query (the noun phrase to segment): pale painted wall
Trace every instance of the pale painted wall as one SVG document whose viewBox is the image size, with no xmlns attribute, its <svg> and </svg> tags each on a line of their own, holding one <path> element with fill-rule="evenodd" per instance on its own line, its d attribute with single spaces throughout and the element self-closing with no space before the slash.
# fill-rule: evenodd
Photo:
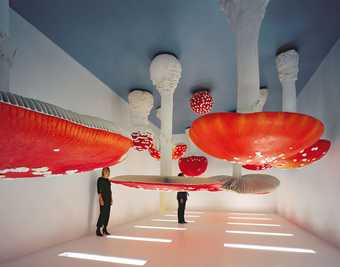
<svg viewBox="0 0 340 267">
<path fill-rule="evenodd" d="M 75 239 L 94 231 L 97 217 L 97 202 L 96 187 L 97 171 L 84 174 L 45 178 L 41 179 L 7 180 L 0 181 L 0 262 L 34 252 L 42 248 L 69 240 Z M 17 54 L 11 74 L 11 92 L 46 101 L 77 112 L 96 116 L 113 121 L 123 127 L 127 127 L 127 103 L 117 96 L 104 84 L 98 80 L 88 71 L 76 62 L 62 50 L 12 10 L 11 14 L 11 31 L 13 44 L 17 49 Z M 136 190 L 114 185 L 113 189 L 114 201 L 110 225 L 121 224 L 159 211 L 159 193 Z M 151 174 L 159 173 L 159 163 L 151 159 L 147 154 L 130 151 L 126 161 L 111 168 L 112 175 L 135 173 L 142 170 Z"/>
<path fill-rule="evenodd" d="M 327 156 L 320 161 L 310 166 L 305 168 L 287 172 L 282 172 L 281 184 L 278 195 L 277 207 L 280 214 L 308 230 L 340 247 L 340 214 L 339 210 L 340 192 L 340 174 L 339 170 L 340 156 L 340 49 L 340 39 L 334 46 L 300 94 L 298 98 L 298 111 L 304 113 L 314 116 L 324 122 L 326 129 L 325 133 L 323 137 L 331 140 L 332 144 L 331 148 Z"/>
<path fill-rule="evenodd" d="M 194 210 L 220 210 L 239 211 L 276 212 L 276 192 L 266 195 L 260 195 L 240 194 L 233 192 L 211 192 L 203 191 L 201 192 L 194 192 L 190 193 L 186 208 Z M 205 155 L 208 159 L 208 169 L 202 176 L 206 177 L 218 175 L 232 175 L 232 166 L 229 162 L 217 159 L 207 155 L 201 151 L 191 143 L 190 146 L 191 151 L 188 151 L 187 155 Z M 176 193 L 170 192 L 165 193 L 166 208 L 170 210 L 176 209 L 177 207 Z M 178 134 L 173 137 L 174 144 L 182 142 L 189 144 L 187 137 L 183 134 Z M 175 175 L 180 172 L 177 161 L 173 163 L 173 174 Z M 244 169 L 243 169 L 242 174 L 252 173 Z M 261 172 L 269 174 L 270 172 Z"/>
</svg>

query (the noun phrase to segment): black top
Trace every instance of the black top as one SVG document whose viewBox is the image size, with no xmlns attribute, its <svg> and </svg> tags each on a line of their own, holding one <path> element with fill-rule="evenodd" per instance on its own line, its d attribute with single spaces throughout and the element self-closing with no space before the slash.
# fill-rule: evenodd
<svg viewBox="0 0 340 267">
<path fill-rule="evenodd" d="M 97 181 L 97 190 L 98 194 L 101 194 L 104 201 L 104 205 L 109 205 L 111 204 L 112 196 L 111 188 L 111 184 L 110 180 L 103 177 L 99 177 Z"/>
<path fill-rule="evenodd" d="M 177 200 L 184 199 L 182 200 L 187 200 L 188 192 L 177 192 Z"/>
</svg>

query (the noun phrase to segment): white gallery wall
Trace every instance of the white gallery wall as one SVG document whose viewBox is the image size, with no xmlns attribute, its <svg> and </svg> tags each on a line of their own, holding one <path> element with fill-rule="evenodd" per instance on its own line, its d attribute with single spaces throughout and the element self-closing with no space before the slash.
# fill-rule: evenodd
<svg viewBox="0 0 340 267">
<path fill-rule="evenodd" d="M 4 180 L 0 182 L 0 237 L 0 262 L 22 256 L 67 240 L 75 239 L 94 231 L 98 213 L 96 182 L 99 172 L 92 172 L 83 174 L 53 177 L 30 179 Z M 17 52 L 11 74 L 11 92 L 45 101 L 79 113 L 87 114 L 113 121 L 123 128 L 127 127 L 128 120 L 127 103 L 121 99 L 87 70 L 76 62 L 62 50 L 12 10 L 10 11 L 12 44 L 17 48 Z M 110 226 L 131 221 L 159 211 L 159 192 L 149 192 L 112 185 L 114 203 L 111 213 Z M 142 170 L 146 173 L 153 174 L 159 174 L 159 164 L 146 154 L 130 151 L 126 161 L 110 168 L 112 176 L 130 173 L 132 174 Z"/>
<path fill-rule="evenodd" d="M 278 212 L 292 221 L 322 238 L 340 247 L 340 214 L 339 210 L 340 196 L 340 173 L 339 169 L 340 165 L 340 41 L 339 39 L 317 70 L 298 96 L 298 112 L 309 114 L 321 120 L 325 126 L 325 131 L 323 138 L 329 139 L 332 144 L 330 150 L 324 159 L 310 166 L 301 169 L 293 170 L 281 173 L 281 185 L 278 192 L 278 199 L 277 204 Z"/>
</svg>

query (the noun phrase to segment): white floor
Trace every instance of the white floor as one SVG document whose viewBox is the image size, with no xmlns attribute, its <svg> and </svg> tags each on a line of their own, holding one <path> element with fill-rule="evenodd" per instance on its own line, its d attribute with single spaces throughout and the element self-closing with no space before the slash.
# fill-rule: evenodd
<svg viewBox="0 0 340 267">
<path fill-rule="evenodd" d="M 118 239 L 90 236 L 60 245 L 0 266 L 3 267 L 43 267 L 64 266 L 71 267 L 127 266 L 134 266 L 100 261 L 101 260 L 118 260 L 112 257 L 116 257 L 127 259 L 137 259 L 146 261 L 144 266 L 155 267 L 182 267 L 186 266 L 205 267 L 321 267 L 340 267 L 340 251 L 330 246 L 326 243 L 305 232 L 276 215 L 268 214 L 242 214 L 222 212 L 205 212 L 201 214 L 193 212 L 188 212 L 187 220 L 195 221 L 184 225 L 177 225 L 175 212 L 170 212 L 165 214 L 149 217 L 134 223 L 110 229 L 112 235 L 128 237 L 144 237 L 162 239 L 155 242 L 147 241 Z M 94 260 L 57 256 L 65 252 L 71 252 L 79 254 L 67 254 L 71 256 L 109 256 Z M 177 227 L 183 230 L 136 228 L 135 225 L 144 226 Z M 234 246 L 259 245 L 253 249 L 245 248 L 233 248 Z M 263 224 L 268 225 L 247 225 L 248 223 Z M 143 264 L 143 261 L 137 261 L 136 264 Z M 292 249 L 304 249 L 297 252 Z M 277 251 L 270 251 L 266 249 L 273 249 Z M 274 233 L 278 236 L 268 235 Z M 244 223 L 239 225 L 233 223 Z"/>
</svg>

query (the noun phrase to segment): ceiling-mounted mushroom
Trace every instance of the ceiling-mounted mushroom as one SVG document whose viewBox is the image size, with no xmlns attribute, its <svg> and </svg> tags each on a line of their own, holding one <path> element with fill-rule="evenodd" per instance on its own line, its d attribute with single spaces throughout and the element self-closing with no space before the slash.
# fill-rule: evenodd
<svg viewBox="0 0 340 267">
<path fill-rule="evenodd" d="M 202 156 L 189 156 L 191 157 L 187 157 L 179 159 L 178 164 L 179 168 L 184 175 L 189 176 L 199 176 L 203 174 L 206 170 L 208 165 L 208 161 L 206 157 Z"/>
<path fill-rule="evenodd" d="M 98 118 L 80 114 L 37 100 L 31 99 L 7 92 L 0 92 L 0 119 L 1 123 L 0 132 L 0 178 L 13 178 L 47 176 L 54 175 L 79 173 L 117 164 L 122 158 L 132 145 L 131 140 L 120 134 L 119 128 L 111 122 Z"/>
<path fill-rule="evenodd" d="M 207 90 L 202 91 L 196 92 L 192 95 L 190 102 L 190 106 L 192 111 L 195 113 L 200 115 L 205 114 L 210 112 L 212 108 L 214 102 L 212 97 Z"/>
<path fill-rule="evenodd" d="M 222 112 L 207 114 L 197 119 L 193 122 L 189 132 L 191 140 L 204 152 L 214 157 L 227 160 L 233 163 L 242 164 L 262 164 L 269 163 L 277 159 L 284 157 L 289 157 L 296 154 L 301 150 L 315 143 L 320 137 L 323 132 L 324 127 L 321 121 L 307 115 L 297 113 L 281 112 L 277 112 L 237 113 Z"/>
</svg>

